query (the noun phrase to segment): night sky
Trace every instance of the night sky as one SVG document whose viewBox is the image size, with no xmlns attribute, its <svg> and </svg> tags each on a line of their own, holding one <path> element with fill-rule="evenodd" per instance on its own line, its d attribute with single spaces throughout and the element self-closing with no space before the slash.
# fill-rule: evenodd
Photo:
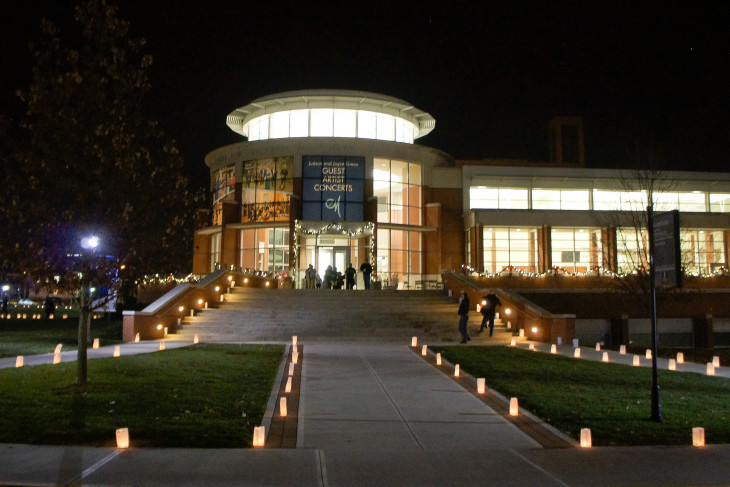
<svg viewBox="0 0 730 487">
<path fill-rule="evenodd" d="M 730 2 L 548 2 L 549 6 L 520 8 L 517 2 L 505 2 L 503 7 L 491 2 L 405 2 L 291 2 L 119 0 L 119 16 L 130 21 L 133 35 L 147 38 L 147 49 L 154 59 L 150 74 L 153 92 L 147 101 L 147 113 L 160 121 L 167 135 L 177 140 L 195 183 L 206 187 L 208 173 L 203 161 L 204 155 L 220 146 L 243 140 L 224 125 L 227 113 L 259 97 L 283 91 L 321 88 L 365 90 L 401 98 L 434 116 L 437 128 L 418 142 L 444 151 L 459 159 L 506 158 L 547 159 L 547 122 L 554 115 L 583 115 L 585 124 L 587 165 L 591 167 L 628 167 L 634 142 L 657 144 L 667 169 L 728 171 L 730 138 Z M 27 42 L 38 37 L 42 16 L 56 20 L 66 31 L 74 2 L 59 0 L 30 0 L 4 5 L 0 28 L 3 50 L 0 68 L 0 101 L 3 112 L 13 113 L 19 106 L 12 92 L 27 85 L 31 67 Z"/>
</svg>

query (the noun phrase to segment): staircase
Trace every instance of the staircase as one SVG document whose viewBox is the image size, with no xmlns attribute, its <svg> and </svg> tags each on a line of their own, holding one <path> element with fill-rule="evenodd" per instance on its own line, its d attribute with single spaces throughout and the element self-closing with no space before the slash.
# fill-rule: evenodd
<svg viewBox="0 0 730 487">
<path fill-rule="evenodd" d="M 196 334 L 202 342 L 274 342 L 289 341 L 294 334 L 305 340 L 396 341 L 410 342 L 412 336 L 419 336 L 419 343 L 446 343 L 459 341 L 457 308 L 458 304 L 455 299 L 444 296 L 443 291 L 363 291 L 331 290 L 234 288 L 217 308 L 201 310 L 193 317 L 186 317 L 177 333 L 168 335 L 168 339 L 191 341 Z M 495 321 L 495 337 L 487 338 L 488 333 L 475 334 L 481 321 L 481 314 L 471 311 L 469 325 L 472 343 L 509 342 L 511 334 L 500 320 Z"/>
</svg>

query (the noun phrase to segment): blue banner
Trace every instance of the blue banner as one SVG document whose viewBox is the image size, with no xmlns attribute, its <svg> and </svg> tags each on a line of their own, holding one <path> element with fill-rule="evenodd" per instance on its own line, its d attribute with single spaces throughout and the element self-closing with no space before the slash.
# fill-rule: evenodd
<svg viewBox="0 0 730 487">
<path fill-rule="evenodd" d="M 364 157 L 330 156 L 304 156 L 302 164 L 303 188 L 303 220 L 326 221 L 364 221 L 364 195 L 365 161 Z"/>
</svg>

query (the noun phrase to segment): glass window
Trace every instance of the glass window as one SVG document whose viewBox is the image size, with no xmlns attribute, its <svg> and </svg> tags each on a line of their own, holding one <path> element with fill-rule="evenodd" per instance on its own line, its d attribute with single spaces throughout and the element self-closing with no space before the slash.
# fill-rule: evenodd
<svg viewBox="0 0 730 487">
<path fill-rule="evenodd" d="M 358 137 L 361 138 L 371 139 L 375 139 L 377 134 L 376 131 L 376 115 L 374 112 L 364 111 L 358 111 Z"/>
<path fill-rule="evenodd" d="M 311 109 L 310 130 L 310 137 L 333 137 L 333 110 L 329 109 Z"/>
<path fill-rule="evenodd" d="M 590 194 L 588 190 L 561 190 L 560 199 L 561 197 L 561 209 L 566 210 L 590 210 Z"/>
<path fill-rule="evenodd" d="M 715 212 L 730 212 L 730 194 L 715 193 L 711 193 L 709 197 L 710 201 L 710 211 Z"/>
<path fill-rule="evenodd" d="M 621 200 L 619 191 L 601 190 L 593 190 L 593 209 L 600 211 L 616 211 L 621 209 Z"/>
<path fill-rule="evenodd" d="M 334 137 L 357 137 L 357 112 L 350 110 L 334 110 Z"/>
<path fill-rule="evenodd" d="M 679 210 L 683 212 L 706 212 L 706 207 L 705 194 L 701 192 L 678 193 L 679 206 Z"/>
<path fill-rule="evenodd" d="M 374 162 L 373 177 L 373 191 L 378 203 L 378 221 L 402 224 L 420 225 L 422 221 L 422 191 L 420 185 L 406 184 L 411 178 L 415 181 L 421 181 L 421 169 L 420 165 L 403 161 L 380 159 L 376 158 Z"/>
<path fill-rule="evenodd" d="M 378 113 L 376 114 L 377 140 L 395 141 L 395 126 L 394 117 L 387 114 Z"/>
<path fill-rule="evenodd" d="M 276 112 L 271 115 L 271 125 L 270 130 L 272 139 L 277 138 L 289 138 L 289 116 L 290 112 Z"/>
<path fill-rule="evenodd" d="M 394 183 L 408 183 L 409 175 L 409 164 L 406 162 L 393 160 L 391 163 L 391 181 Z"/>
<path fill-rule="evenodd" d="M 537 272 L 537 228 L 520 228 L 498 227 L 496 228 L 484 228 L 482 233 L 483 243 L 483 257 L 484 271 L 493 274 L 504 272 Z"/>
<path fill-rule="evenodd" d="M 560 209 L 561 205 L 561 197 L 560 190 L 532 189 L 532 208 L 540 210 L 549 209 Z"/>
<path fill-rule="evenodd" d="M 528 193 L 527 189 L 522 189 L 500 188 L 499 191 L 499 209 L 528 209 Z"/>
<path fill-rule="evenodd" d="M 242 268 L 275 273 L 289 270 L 289 228 L 258 228 L 241 230 L 241 259 L 240 264 Z"/>
<path fill-rule="evenodd" d="M 211 235 L 210 246 L 210 266 L 211 272 L 216 269 L 220 265 L 221 249 L 221 233 L 215 233 Z"/>
<path fill-rule="evenodd" d="M 678 200 L 678 193 L 672 192 L 664 192 L 660 193 L 653 193 L 654 205 L 654 211 L 668 211 L 678 209 L 679 205 Z"/>
<path fill-rule="evenodd" d="M 638 231 L 634 228 L 625 227 L 617 228 L 616 237 L 617 243 L 616 243 L 618 270 L 619 274 L 628 274 L 639 271 L 643 272 L 648 269 L 648 252 L 649 244 L 648 233 L 643 229 Z"/>
<path fill-rule="evenodd" d="M 478 187 L 470 187 L 470 209 L 494 209 L 499 208 L 499 192 L 497 188 Z"/>
<path fill-rule="evenodd" d="M 293 157 L 279 157 L 247 161 L 243 162 L 243 175 L 241 189 L 241 222 L 245 223 L 253 221 L 261 222 L 272 221 L 289 221 L 291 196 L 293 192 Z"/>
<path fill-rule="evenodd" d="M 714 230 L 680 229 L 681 260 L 682 265 L 686 272 L 696 275 L 708 275 L 725 266 L 725 255 L 724 250 L 725 244 L 723 231 Z"/>
<path fill-rule="evenodd" d="M 290 137 L 307 137 L 309 134 L 309 110 L 295 110 L 290 112 Z"/>
</svg>

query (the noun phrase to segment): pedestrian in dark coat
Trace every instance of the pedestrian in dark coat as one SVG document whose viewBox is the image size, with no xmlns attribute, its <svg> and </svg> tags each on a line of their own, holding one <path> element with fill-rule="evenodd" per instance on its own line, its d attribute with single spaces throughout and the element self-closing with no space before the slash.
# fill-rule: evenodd
<svg viewBox="0 0 730 487">
<path fill-rule="evenodd" d="M 352 263 L 349 263 L 349 264 L 345 271 L 346 285 L 346 289 L 353 289 L 355 285 L 355 281 L 356 271 L 352 265 Z"/>
<path fill-rule="evenodd" d="M 467 330 L 468 317 L 470 302 L 465 290 L 461 290 L 461 297 L 459 303 L 458 313 L 459 317 L 459 331 L 461 335 L 462 339 L 460 343 L 464 344 L 465 343 L 470 340 Z"/>
<path fill-rule="evenodd" d="M 499 299 L 493 292 L 483 297 L 481 312 L 483 316 L 479 333 L 483 332 L 486 325 L 488 325 L 489 329 L 489 337 L 493 336 L 494 324 L 496 313 L 496 307 L 502 304 Z"/>
</svg>

